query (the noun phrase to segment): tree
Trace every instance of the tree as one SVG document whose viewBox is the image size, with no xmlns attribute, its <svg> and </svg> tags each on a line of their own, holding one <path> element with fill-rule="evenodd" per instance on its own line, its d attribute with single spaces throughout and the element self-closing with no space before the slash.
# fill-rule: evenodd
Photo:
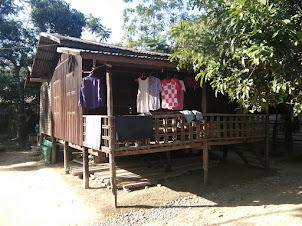
<svg viewBox="0 0 302 226">
<path fill-rule="evenodd" d="M 16 100 L 18 108 L 18 114 L 17 116 L 19 129 L 18 130 L 18 135 L 19 141 L 24 140 L 25 136 L 24 125 L 25 127 L 24 106 L 24 92 L 22 79 L 20 73 L 21 70 L 32 62 L 31 56 L 33 49 L 27 47 L 32 46 L 36 43 L 36 41 L 33 30 L 24 28 L 21 20 L 15 18 L 17 14 L 21 9 L 21 8 L 15 5 L 13 1 L 5 0 L 0 3 L 1 16 L 0 19 L 1 24 L 0 29 L 0 36 L 1 40 L 0 45 L 0 58 L 1 76 L 4 76 L 8 74 L 12 75 L 17 89 L 18 99 Z M 1 98 L 5 98 L 5 89 L 2 92 Z"/>
<path fill-rule="evenodd" d="M 100 38 L 100 41 L 107 40 L 110 36 L 112 30 L 103 26 L 100 22 L 100 18 L 93 17 L 91 14 L 86 16 L 81 12 L 70 8 L 70 4 L 67 3 L 63 0 L 30 0 L 31 12 L 30 16 L 33 23 L 40 31 L 45 32 L 56 33 L 69 36 L 76 37 L 80 38 L 82 32 L 85 27 L 93 34 Z"/>
<path fill-rule="evenodd" d="M 124 38 L 126 46 L 131 47 L 136 47 L 140 48 L 153 50 L 158 51 L 167 52 L 171 51 L 171 41 L 169 42 L 167 38 L 169 34 L 171 26 L 176 23 L 180 19 L 187 19 L 189 16 L 189 1 L 173 0 L 143 0 L 134 5 L 132 0 L 123 0 L 127 3 L 132 3 L 133 7 L 127 8 L 124 11 L 124 26 L 125 34 Z"/>
<path fill-rule="evenodd" d="M 33 0 L 29 1 L 31 7 L 31 19 L 34 24 L 27 26 L 18 14 L 24 14 L 24 7 L 28 7 L 27 2 L 18 0 L 24 5 L 17 5 L 14 0 L 0 0 L 0 71 L 1 81 L 8 83 L 6 84 L 1 84 L 0 100 L 9 103 L 17 104 L 16 116 L 18 123 L 18 140 L 22 143 L 24 142 L 26 133 L 25 126 L 25 122 L 26 118 L 24 106 L 24 83 L 26 76 L 27 67 L 32 63 L 34 49 L 37 42 L 37 38 L 38 32 L 42 31 L 55 32 L 64 35 L 79 37 L 84 27 L 95 33 L 101 39 L 107 39 L 110 35 L 110 30 L 102 26 L 99 18 L 95 18 L 91 16 L 84 16 L 81 12 L 71 9 L 69 5 L 61 0 Z M 12 80 L 6 76 L 12 76 L 15 84 L 11 84 Z M 91 19 L 94 21 L 90 23 Z"/>
<path fill-rule="evenodd" d="M 215 92 L 227 95 L 232 101 L 236 101 L 248 112 L 263 111 L 268 112 L 269 107 L 275 107 L 283 102 L 285 129 L 285 135 L 287 146 L 291 150 L 293 127 L 289 118 L 302 113 L 302 42 L 302 3 L 298 0 L 289 1 L 267 0 L 230 0 L 226 1 L 218 0 L 194 0 L 195 6 L 204 12 L 197 21 L 182 21 L 172 28 L 172 36 L 175 40 L 175 53 L 173 59 L 180 59 L 179 67 L 192 69 L 197 73 L 196 77 L 201 79 L 201 85 L 204 80 L 210 83 Z"/>
<path fill-rule="evenodd" d="M 175 40 L 175 50 L 174 59 L 179 58 L 179 67 L 184 67 L 192 69 L 197 72 L 197 78 L 201 77 L 201 84 L 204 78 L 209 82 L 215 91 L 227 95 L 231 100 L 235 100 L 247 111 L 255 112 L 268 111 L 269 106 L 276 106 L 281 98 L 291 107 L 294 115 L 300 114 L 302 110 L 302 75 L 301 64 L 302 58 L 301 51 L 302 31 L 301 33 L 302 21 L 301 1 L 297 0 L 289 1 L 267 0 L 230 0 L 226 1 L 196 0 L 194 4 L 204 12 L 197 21 L 182 21 L 172 28 L 172 36 Z"/>
</svg>

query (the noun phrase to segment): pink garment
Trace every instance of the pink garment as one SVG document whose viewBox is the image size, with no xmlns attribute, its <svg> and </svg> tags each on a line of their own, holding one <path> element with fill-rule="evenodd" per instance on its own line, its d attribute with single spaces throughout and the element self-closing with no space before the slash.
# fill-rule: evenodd
<svg viewBox="0 0 302 226">
<path fill-rule="evenodd" d="M 173 107 L 172 110 L 183 110 L 184 96 L 184 91 L 186 91 L 186 88 L 184 82 L 181 80 L 179 80 L 180 89 L 177 95 L 178 102 L 178 106 L 177 107 Z"/>
<path fill-rule="evenodd" d="M 162 89 L 162 108 L 172 110 L 173 107 L 177 107 L 178 105 L 178 100 L 177 96 L 179 89 L 180 91 L 180 86 L 178 80 L 173 78 L 167 78 L 161 81 Z"/>
</svg>

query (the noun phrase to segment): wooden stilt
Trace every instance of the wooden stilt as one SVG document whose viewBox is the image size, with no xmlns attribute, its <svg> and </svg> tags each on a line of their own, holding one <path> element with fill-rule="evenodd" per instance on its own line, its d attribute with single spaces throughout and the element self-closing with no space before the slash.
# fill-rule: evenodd
<svg viewBox="0 0 302 226">
<path fill-rule="evenodd" d="M 67 175 L 69 172 L 69 146 L 67 141 L 64 141 L 64 170 Z"/>
<path fill-rule="evenodd" d="M 41 146 L 42 146 L 42 143 L 44 138 L 44 134 L 41 133 L 38 139 L 38 145 Z"/>
<path fill-rule="evenodd" d="M 205 79 L 203 82 L 202 89 L 202 112 L 203 114 L 207 113 L 207 93 L 206 91 L 207 87 Z"/>
<path fill-rule="evenodd" d="M 85 147 L 83 149 L 83 185 L 84 189 L 88 189 L 89 187 L 89 167 L 88 163 L 89 165 L 88 158 L 88 149 L 89 148 Z"/>
<path fill-rule="evenodd" d="M 114 154 L 113 153 L 109 155 L 110 169 L 110 175 L 111 189 L 113 196 L 113 205 L 115 209 L 117 206 L 117 194 L 116 177 L 116 166 Z"/>
<path fill-rule="evenodd" d="M 209 151 L 208 145 L 206 140 L 205 145 L 203 148 L 203 162 L 204 178 L 204 185 L 207 185 L 208 183 L 208 149 Z"/>
<path fill-rule="evenodd" d="M 56 145 L 56 141 L 55 137 L 52 136 L 52 149 L 51 154 L 52 152 L 51 159 L 51 163 L 54 164 L 56 163 L 56 150 L 57 152 L 56 148 L 57 150 Z"/>
<path fill-rule="evenodd" d="M 208 152 L 209 148 L 207 138 L 208 140 L 208 132 L 207 119 L 205 116 L 203 120 L 204 126 L 204 135 L 205 143 L 203 149 L 203 161 L 204 179 L 204 185 L 207 185 L 208 183 Z M 202 113 L 205 114 L 207 113 L 207 95 L 206 88 L 207 90 L 205 78 L 204 78 L 202 89 Z"/>
<path fill-rule="evenodd" d="M 114 151 L 115 147 L 115 125 L 113 117 L 113 104 L 112 83 L 112 76 L 111 65 L 106 65 L 106 73 L 107 93 L 107 114 L 109 118 L 108 124 L 109 128 L 109 137 L 110 137 L 109 141 L 110 155 L 109 153 L 110 173 L 111 189 L 113 196 L 113 205 L 115 209 L 117 206 L 117 196 L 116 175 L 116 167 Z"/>
</svg>

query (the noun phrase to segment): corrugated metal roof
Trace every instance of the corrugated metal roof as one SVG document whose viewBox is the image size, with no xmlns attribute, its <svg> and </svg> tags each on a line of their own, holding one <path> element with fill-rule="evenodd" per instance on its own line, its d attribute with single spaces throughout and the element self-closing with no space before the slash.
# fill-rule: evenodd
<svg viewBox="0 0 302 226">
<path fill-rule="evenodd" d="M 36 53 L 32 67 L 32 71 L 29 78 L 51 78 L 54 68 L 57 63 L 59 58 L 59 54 L 56 49 L 59 47 L 66 47 L 71 49 L 78 50 L 82 54 L 88 53 L 114 56 L 130 58 L 145 59 L 155 60 L 169 62 L 170 54 L 141 50 L 123 47 L 102 43 L 80 39 L 79 38 L 67 37 L 57 34 L 41 33 L 40 36 Z"/>
<path fill-rule="evenodd" d="M 156 56 L 164 60 L 169 58 L 170 54 L 157 52 L 142 50 L 140 50 L 132 48 L 122 47 L 98 42 L 87 40 L 71 37 L 61 36 L 63 35 L 45 33 L 41 33 L 40 37 L 45 37 L 57 42 L 58 43 L 62 46 L 64 46 L 74 48 L 90 50 L 107 52 L 116 53 L 121 53 L 130 55 L 145 56 Z"/>
</svg>

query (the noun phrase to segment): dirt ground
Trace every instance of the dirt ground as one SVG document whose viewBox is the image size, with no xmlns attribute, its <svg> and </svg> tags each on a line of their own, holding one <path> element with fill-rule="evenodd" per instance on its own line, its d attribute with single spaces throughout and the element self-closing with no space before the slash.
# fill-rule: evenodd
<svg viewBox="0 0 302 226">
<path fill-rule="evenodd" d="M 209 171 L 210 183 L 207 187 L 203 185 L 202 171 L 196 171 L 188 175 L 163 181 L 161 187 L 156 186 L 145 189 L 141 189 L 130 192 L 118 191 L 118 202 L 119 208 L 113 210 L 111 191 L 105 188 L 100 188 L 98 183 L 92 180 L 90 182 L 90 189 L 84 190 L 81 178 L 63 173 L 63 161 L 53 165 L 41 161 L 38 153 L 31 151 L 0 152 L 0 225 L 85 225 L 132 211 L 157 207 L 167 201 L 194 195 L 207 198 L 207 194 L 211 194 L 223 188 L 233 186 L 240 186 L 245 183 L 253 180 L 273 175 L 275 171 L 268 175 L 262 170 L 246 166 L 236 159 L 231 157 L 228 161 Z M 267 225 L 282 225 L 289 222 L 293 225 L 302 225 L 302 157 L 284 159 L 279 157 L 271 159 L 272 166 L 280 171 L 290 174 L 301 174 L 301 182 L 280 187 L 272 192 L 268 189 L 257 195 L 248 193 L 236 200 L 230 200 L 228 205 L 224 204 L 209 208 L 205 207 L 191 208 L 174 218 L 164 222 L 154 222 L 154 225 L 200 225 L 201 223 L 211 225 L 221 224 L 230 225 Z M 271 185 L 275 188 L 280 185 Z"/>
</svg>

